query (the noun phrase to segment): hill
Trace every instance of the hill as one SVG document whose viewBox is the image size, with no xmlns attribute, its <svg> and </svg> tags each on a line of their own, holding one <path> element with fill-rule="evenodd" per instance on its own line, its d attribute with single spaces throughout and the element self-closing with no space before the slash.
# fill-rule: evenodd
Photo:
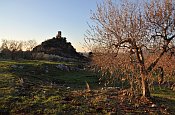
<svg viewBox="0 0 175 115">
<path fill-rule="evenodd" d="M 46 54 L 58 55 L 59 56 L 69 58 L 81 59 L 85 57 L 83 56 L 77 52 L 76 53 L 76 49 L 72 46 L 70 42 L 67 42 L 66 38 L 61 36 L 61 31 L 58 31 L 58 35 L 57 33 L 56 37 L 54 37 L 51 39 L 49 39 L 43 42 L 39 45 L 34 48 L 33 51 L 33 52 L 37 53 L 35 52 L 39 53 L 42 52 Z"/>
</svg>

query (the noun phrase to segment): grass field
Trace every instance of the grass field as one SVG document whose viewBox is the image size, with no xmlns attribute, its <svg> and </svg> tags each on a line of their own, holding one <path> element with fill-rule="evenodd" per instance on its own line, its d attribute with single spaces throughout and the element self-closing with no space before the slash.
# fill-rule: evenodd
<svg viewBox="0 0 175 115">
<path fill-rule="evenodd" d="M 143 102 L 137 99 L 130 100 L 127 95 L 124 95 L 125 92 L 117 89 L 99 90 L 101 86 L 98 85 L 98 79 L 94 73 L 82 69 L 80 70 L 73 70 L 67 71 L 58 69 L 56 65 L 66 65 L 70 67 L 75 67 L 79 66 L 79 63 L 58 62 L 40 61 L 0 61 L 0 114 L 50 114 L 109 114 L 113 113 L 124 114 L 162 114 L 171 114 L 175 113 L 175 92 L 169 89 L 164 89 L 160 90 L 158 87 L 152 94 L 153 98 L 152 101 L 147 101 L 143 100 Z M 92 91 L 88 92 L 85 90 L 87 81 Z M 156 107 L 151 107 L 153 102 L 156 104 Z"/>
</svg>

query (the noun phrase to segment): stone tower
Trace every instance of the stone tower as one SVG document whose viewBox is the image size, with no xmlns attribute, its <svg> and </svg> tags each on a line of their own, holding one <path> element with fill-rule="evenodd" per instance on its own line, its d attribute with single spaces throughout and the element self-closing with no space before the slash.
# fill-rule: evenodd
<svg viewBox="0 0 175 115">
<path fill-rule="evenodd" d="M 57 36 L 56 34 L 56 38 L 61 38 L 61 31 L 58 31 Z"/>
</svg>

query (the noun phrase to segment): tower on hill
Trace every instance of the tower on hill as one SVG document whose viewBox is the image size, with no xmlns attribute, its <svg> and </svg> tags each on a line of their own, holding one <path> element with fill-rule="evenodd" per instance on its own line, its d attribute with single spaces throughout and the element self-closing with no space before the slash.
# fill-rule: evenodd
<svg viewBox="0 0 175 115">
<path fill-rule="evenodd" d="M 46 54 L 50 54 L 57 55 L 62 57 L 71 58 L 83 58 L 82 55 L 80 55 L 77 51 L 76 53 L 76 49 L 72 46 L 70 42 L 67 42 L 66 38 L 61 36 L 61 31 L 58 31 L 57 35 L 51 39 L 49 39 L 43 42 L 39 45 L 34 48 L 33 51 L 33 52 L 37 53 L 41 52 Z"/>
<path fill-rule="evenodd" d="M 61 31 L 58 31 L 57 36 L 56 34 L 56 38 L 61 38 Z"/>
</svg>

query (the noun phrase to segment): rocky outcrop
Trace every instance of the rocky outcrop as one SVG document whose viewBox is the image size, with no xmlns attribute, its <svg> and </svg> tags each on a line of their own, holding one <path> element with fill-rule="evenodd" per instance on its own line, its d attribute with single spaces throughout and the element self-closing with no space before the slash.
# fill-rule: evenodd
<svg viewBox="0 0 175 115">
<path fill-rule="evenodd" d="M 51 39 L 49 39 L 43 42 L 39 45 L 34 48 L 33 51 L 35 53 L 40 53 L 42 52 L 46 54 L 58 55 L 59 56 L 69 58 L 74 58 L 78 59 L 79 58 L 83 58 L 83 56 L 76 52 L 76 49 L 72 46 L 70 42 L 67 42 L 66 38 L 61 36 L 61 31 L 58 31 L 58 35 L 57 33 L 56 37 L 54 37 Z"/>
</svg>

